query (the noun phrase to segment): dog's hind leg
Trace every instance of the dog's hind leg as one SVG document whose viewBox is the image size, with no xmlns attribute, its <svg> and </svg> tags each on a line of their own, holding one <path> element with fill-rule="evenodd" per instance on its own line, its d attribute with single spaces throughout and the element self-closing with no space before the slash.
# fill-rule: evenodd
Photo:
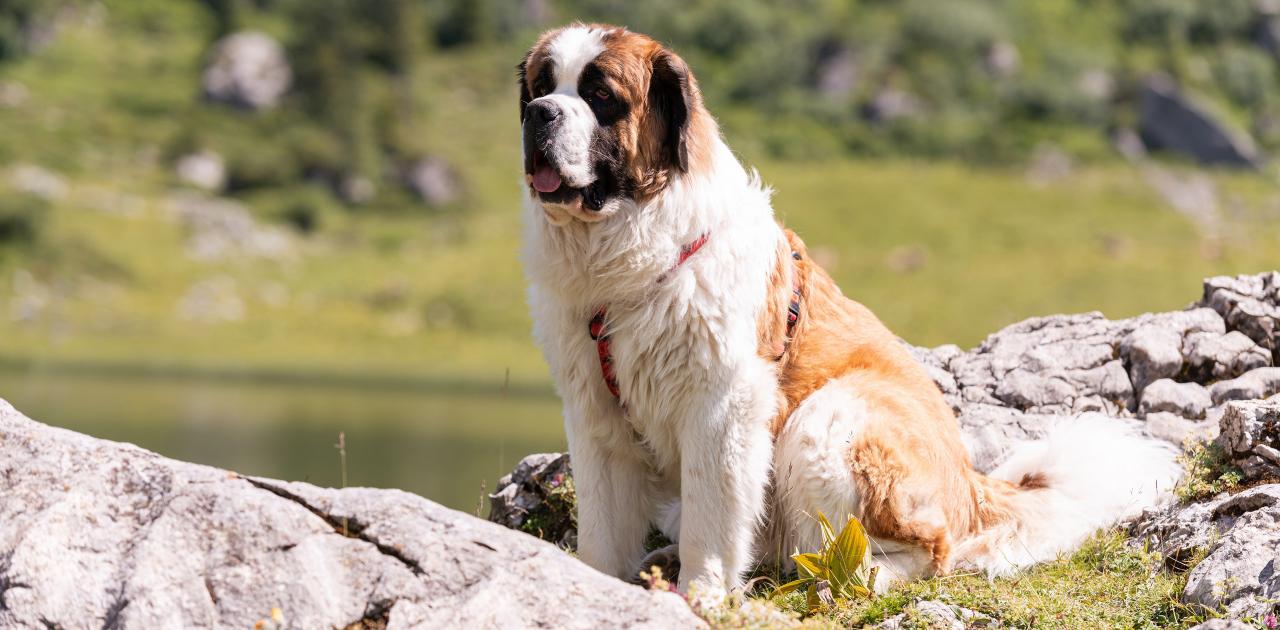
<svg viewBox="0 0 1280 630">
<path fill-rule="evenodd" d="M 911 527 L 893 529 L 913 532 L 903 541 L 875 535 L 878 523 L 863 511 L 869 500 L 900 489 L 896 479 L 878 479 L 874 497 L 862 496 L 868 485 L 867 475 L 896 467 L 893 461 L 879 462 L 869 471 L 858 471 L 851 452 L 865 440 L 874 420 L 873 414 L 884 413 L 875 399 L 861 397 L 848 382 L 835 379 L 808 397 L 791 415 L 778 438 L 775 450 L 774 495 L 777 545 L 783 550 L 783 555 L 821 550 L 823 543 L 818 514 L 822 513 L 838 531 L 852 517 L 858 518 L 870 534 L 868 563 L 879 568 L 876 587 L 883 589 L 891 583 L 934 573 L 937 562 L 931 546 L 937 537 L 938 552 L 945 556 L 947 536 L 917 538 L 915 531 L 936 533 L 931 505 L 923 504 L 903 517 L 910 521 Z"/>
<path fill-rule="evenodd" d="M 822 513 L 838 528 L 851 516 L 861 517 L 859 495 L 846 454 L 865 424 L 866 406 L 838 381 L 832 381 L 809 396 L 791 415 L 777 439 L 774 456 L 774 530 L 784 558 L 796 552 L 817 551 L 823 542 L 817 513 Z"/>
</svg>

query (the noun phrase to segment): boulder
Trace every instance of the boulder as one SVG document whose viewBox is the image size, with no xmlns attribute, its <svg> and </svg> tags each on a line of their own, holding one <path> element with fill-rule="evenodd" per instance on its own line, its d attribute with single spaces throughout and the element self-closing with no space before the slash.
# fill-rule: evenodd
<svg viewBox="0 0 1280 630">
<path fill-rule="evenodd" d="M 419 197 L 422 202 L 430 207 L 439 207 L 455 202 L 461 195 L 462 190 L 458 175 L 450 165 L 439 157 L 425 157 L 410 164 L 404 171 L 404 181 L 406 186 Z"/>
<path fill-rule="evenodd" d="M 877 93 L 873 98 L 862 107 L 862 114 L 865 119 L 876 124 L 882 124 L 904 119 L 920 118 L 925 112 L 925 105 L 918 97 L 908 92 L 891 88 L 885 88 Z"/>
<path fill-rule="evenodd" d="M 1198 420 L 1189 419 L 1173 412 L 1153 412 L 1145 416 L 1145 432 L 1149 435 L 1177 445 L 1183 445 L 1189 442 L 1204 442 L 1212 440 L 1218 436 L 1219 430 L 1218 422 L 1212 419 Z"/>
<path fill-rule="evenodd" d="M 1280 365 L 1280 341 L 1277 337 L 1280 332 L 1280 270 L 1256 275 L 1220 276 L 1205 280 L 1201 304 L 1218 312 L 1232 330 L 1237 330 L 1248 336 L 1261 347 L 1272 351 L 1272 365 Z"/>
<path fill-rule="evenodd" d="M 1181 92 L 1173 79 L 1164 74 L 1149 76 L 1142 86 L 1140 100 L 1140 134 L 1148 148 L 1166 150 L 1191 157 L 1202 164 L 1254 168 L 1261 166 L 1262 159 L 1251 138 L 1241 132 L 1231 129 L 1219 118 Z"/>
<path fill-rule="evenodd" d="M 996 77 L 1002 79 L 1009 78 L 1017 74 L 1021 67 L 1021 55 L 1016 45 L 1007 41 L 995 41 L 988 46 L 983 57 L 984 66 L 987 72 Z"/>
<path fill-rule="evenodd" d="M 573 488 L 568 454 L 552 454 L 531 454 L 522 459 L 511 473 L 499 479 L 496 492 L 489 495 L 490 507 L 489 520 L 509 528 L 527 532 L 544 540 L 552 541 L 564 549 L 576 549 L 576 517 L 574 513 Z"/>
<path fill-rule="evenodd" d="M 1181 383 L 1165 378 L 1151 384 L 1143 390 L 1138 413 L 1144 417 L 1153 412 L 1170 412 L 1184 418 L 1203 419 L 1206 411 L 1213 403 L 1208 390 L 1198 383 Z"/>
<path fill-rule="evenodd" d="M 953 605 L 937 600 L 922 600 L 914 603 L 904 612 L 886 619 L 874 627 L 881 630 L 901 630 L 919 628 L 926 628 L 940 630 L 975 630 L 981 628 L 997 628 L 1002 626 L 997 621 L 986 615 L 960 606 Z"/>
<path fill-rule="evenodd" d="M 203 190 L 215 192 L 220 190 L 225 186 L 227 179 L 226 166 L 221 156 L 213 151 L 203 150 L 179 157 L 175 164 L 175 173 L 180 181 Z"/>
<path fill-rule="evenodd" d="M 1264 400 L 1229 402 L 1221 421 L 1221 434 L 1218 441 L 1228 457 L 1239 465 L 1246 479 L 1269 478 L 1280 478 L 1280 395 Z"/>
<path fill-rule="evenodd" d="M 1194 378 L 1202 380 L 1233 378 L 1256 368 L 1269 366 L 1271 362 L 1271 353 L 1257 344 L 1241 331 L 1232 331 L 1224 335 L 1200 332 L 1188 335 L 1184 351 L 1186 363 Z"/>
<path fill-rule="evenodd" d="M 221 628 L 286 627 L 309 628 L 524 627 L 588 628 L 615 627 L 706 627 L 679 596 L 629 585 L 595 571 L 551 545 L 401 491 L 355 488 L 339 490 L 239 475 L 232 472 L 170 460 L 131 445 L 108 442 L 33 422 L 0 400 L 0 627 Z"/>
<path fill-rule="evenodd" d="M 845 99 L 856 91 L 863 73 L 856 53 L 849 47 L 843 44 L 832 42 L 818 48 L 814 71 L 813 86 L 816 91 L 825 97 L 837 101 Z"/>
<path fill-rule="evenodd" d="M 1280 393 L 1280 367 L 1265 367 L 1252 370 L 1236 378 L 1225 380 L 1212 384 L 1209 388 L 1209 392 L 1214 404 L 1219 405 L 1228 401 L 1261 399 Z"/>
<path fill-rule="evenodd" d="M 1226 323 L 1212 308 L 1193 308 L 1185 311 L 1140 316 L 1133 330 L 1120 343 L 1120 351 L 1129 364 L 1129 372 L 1136 390 L 1141 391 L 1149 384 L 1162 378 L 1173 378 L 1181 374 L 1184 362 L 1183 349 L 1187 336 L 1193 333 L 1213 333 L 1221 335 L 1227 331 Z"/>
<path fill-rule="evenodd" d="M 257 31 L 243 31 L 228 35 L 214 44 L 209 62 L 203 74 L 202 85 L 205 98 L 213 102 L 251 110 L 266 110 L 276 107 L 291 85 L 292 72 L 282 45 L 270 36 Z"/>
</svg>

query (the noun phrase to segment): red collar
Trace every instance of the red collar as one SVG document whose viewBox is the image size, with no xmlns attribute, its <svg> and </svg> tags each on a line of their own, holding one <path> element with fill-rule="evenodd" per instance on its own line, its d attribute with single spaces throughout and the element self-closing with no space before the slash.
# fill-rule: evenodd
<svg viewBox="0 0 1280 630">
<path fill-rule="evenodd" d="M 614 366 L 611 350 L 611 335 L 607 328 L 607 308 L 602 306 L 597 309 L 589 323 L 588 331 L 591 338 L 596 342 L 598 358 L 600 363 L 602 376 L 606 386 L 615 399 L 620 399 L 620 390 Z M 801 290 L 798 274 L 793 274 L 793 290 L 787 313 L 786 332 L 787 346 L 789 344 L 800 313 Z M 675 263 L 658 279 L 659 283 L 663 282 L 678 268 L 697 252 L 709 240 L 709 233 L 704 233 L 695 240 L 683 246 Z M 799 252 L 792 252 L 793 260 L 800 260 Z"/>
<path fill-rule="evenodd" d="M 610 334 L 606 329 L 607 308 L 602 306 L 597 309 L 589 323 L 589 336 L 596 342 L 598 358 L 601 366 L 602 376 L 609 391 L 616 399 L 620 399 L 620 391 L 612 359 Z M 697 252 L 709 239 L 709 233 L 703 233 L 693 241 L 683 246 L 675 263 L 657 279 L 659 283 L 665 282 L 669 275 L 673 272 Z"/>
<path fill-rule="evenodd" d="M 661 284 L 667 280 L 671 274 L 691 257 L 709 240 L 709 232 L 702 234 L 693 241 L 682 246 L 676 261 L 671 267 L 658 278 L 657 282 Z"/>
</svg>

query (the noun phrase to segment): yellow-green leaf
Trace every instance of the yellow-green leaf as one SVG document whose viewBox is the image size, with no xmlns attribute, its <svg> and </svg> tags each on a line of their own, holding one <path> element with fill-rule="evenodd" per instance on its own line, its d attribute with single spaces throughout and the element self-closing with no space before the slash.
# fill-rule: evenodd
<svg viewBox="0 0 1280 630">
<path fill-rule="evenodd" d="M 792 557 L 797 566 L 797 570 L 800 575 L 807 578 L 828 579 L 828 572 L 823 559 L 818 553 L 804 553 L 802 554 L 797 554 Z"/>
<path fill-rule="evenodd" d="M 775 597 L 793 592 L 807 585 L 811 581 L 807 579 L 798 579 L 777 587 L 772 593 L 771 597 Z"/>
<path fill-rule="evenodd" d="M 828 548 L 834 541 L 836 537 L 833 527 L 825 515 L 820 510 L 817 514 L 817 519 L 819 523 L 822 536 L 822 544 L 824 548 Z"/>
</svg>

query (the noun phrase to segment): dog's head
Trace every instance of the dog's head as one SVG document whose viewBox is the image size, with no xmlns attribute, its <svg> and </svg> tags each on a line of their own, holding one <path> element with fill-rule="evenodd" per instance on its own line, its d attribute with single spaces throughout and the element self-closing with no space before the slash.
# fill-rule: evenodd
<svg viewBox="0 0 1280 630">
<path fill-rule="evenodd" d="M 541 205 L 551 223 L 562 225 L 574 219 L 586 222 L 599 221 L 613 214 L 628 201 L 642 201 L 662 191 L 672 178 L 692 170 L 706 157 L 715 126 L 703 107 L 695 81 L 683 59 L 648 37 L 612 26 L 575 24 L 543 34 L 519 65 L 520 102 L 526 181 L 535 202 Z"/>
</svg>

